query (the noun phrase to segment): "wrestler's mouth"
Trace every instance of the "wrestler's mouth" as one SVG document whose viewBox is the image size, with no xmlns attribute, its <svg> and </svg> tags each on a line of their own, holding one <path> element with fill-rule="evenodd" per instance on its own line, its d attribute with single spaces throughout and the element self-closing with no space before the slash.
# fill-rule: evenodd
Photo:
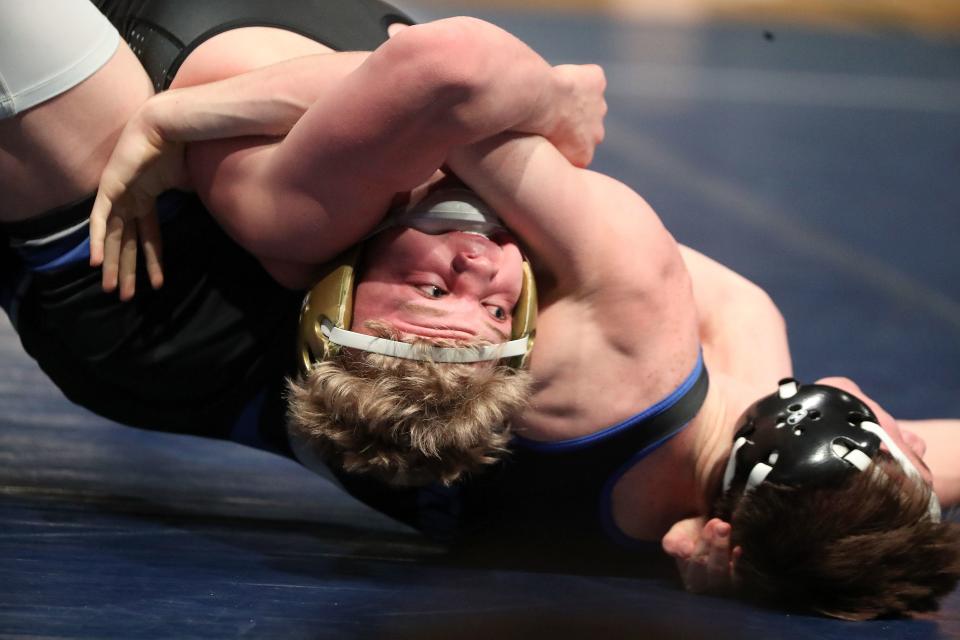
<svg viewBox="0 0 960 640">
<path fill-rule="evenodd" d="M 460 341 L 468 341 L 472 343 L 478 342 L 477 333 L 469 329 L 458 327 L 427 325 L 415 323 L 400 322 L 395 324 L 395 328 L 403 335 L 405 340 L 422 338 L 433 339 L 442 339 Z"/>
</svg>

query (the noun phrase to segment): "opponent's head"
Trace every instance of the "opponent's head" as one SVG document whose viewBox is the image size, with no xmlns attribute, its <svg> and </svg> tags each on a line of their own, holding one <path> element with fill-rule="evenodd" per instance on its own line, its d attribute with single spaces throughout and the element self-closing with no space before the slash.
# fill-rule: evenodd
<svg viewBox="0 0 960 640">
<path fill-rule="evenodd" d="M 865 401 L 840 388 L 821 384 L 800 385 L 795 379 L 780 380 L 777 392 L 757 401 L 741 416 L 723 480 L 723 491 L 737 494 L 750 491 L 765 482 L 799 488 L 839 485 L 853 473 L 865 471 L 872 463 L 883 445 L 908 478 L 921 483 L 925 482 L 918 468 L 884 428 L 877 417 Z M 935 495 L 931 491 L 929 503 L 929 518 L 937 523 L 940 519 L 940 507 Z"/>
<path fill-rule="evenodd" d="M 301 316 L 300 362 L 303 376 L 291 385 L 291 428 L 294 435 L 309 440 L 321 454 L 350 471 L 371 474 L 396 484 L 419 484 L 435 480 L 450 482 L 464 472 L 493 461 L 506 446 L 510 416 L 522 408 L 529 393 L 529 377 L 522 369 L 531 349 L 535 330 L 536 296 L 531 268 L 492 212 L 475 194 L 459 186 L 435 191 L 414 206 L 395 214 L 360 248 L 343 257 L 308 295 Z"/>
<path fill-rule="evenodd" d="M 777 392 L 754 403 L 741 417 L 723 479 L 723 495 L 717 508 L 719 516 L 732 522 L 732 544 L 743 549 L 735 570 L 744 591 L 755 596 L 840 617 L 861 618 L 934 609 L 938 598 L 952 590 L 960 573 L 960 535 L 954 527 L 940 523 L 940 507 L 928 481 L 911 459 L 919 460 L 915 453 L 903 450 L 901 436 L 891 436 L 867 402 L 845 389 L 823 384 L 804 385 L 788 378 L 780 382 Z"/>
</svg>

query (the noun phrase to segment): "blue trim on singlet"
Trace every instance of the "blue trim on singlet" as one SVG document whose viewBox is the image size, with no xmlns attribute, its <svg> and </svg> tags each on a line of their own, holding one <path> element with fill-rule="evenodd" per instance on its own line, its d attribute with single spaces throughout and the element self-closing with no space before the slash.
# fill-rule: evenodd
<svg viewBox="0 0 960 640">
<path fill-rule="evenodd" d="M 540 442 L 517 438 L 518 445 L 540 453 L 554 453 L 575 451 L 596 445 L 600 442 L 626 430 L 637 427 L 670 409 L 683 399 L 694 387 L 705 369 L 701 351 L 693 369 L 680 386 L 656 404 L 624 421 L 589 435 L 557 442 Z M 669 432 L 636 452 L 605 481 L 600 493 L 597 506 L 597 513 L 602 531 L 608 540 L 617 545 L 631 550 L 646 550 L 652 547 L 652 542 L 633 539 L 620 530 L 613 519 L 612 493 L 616 484 L 634 465 L 670 440 L 686 428 L 690 421 L 678 425 Z"/>
<path fill-rule="evenodd" d="M 515 436 L 514 441 L 517 445 L 534 451 L 546 453 L 574 450 L 595 444 L 618 433 L 631 428 L 668 410 L 684 397 L 696 383 L 704 367 L 702 352 L 700 352 L 693 370 L 678 388 L 663 399 L 645 410 L 621 422 L 602 430 L 584 436 L 566 440 L 545 442 L 527 439 L 520 436 Z M 650 446 L 658 446 L 672 435 Z M 653 450 L 648 447 L 642 451 Z"/>
<path fill-rule="evenodd" d="M 47 245 L 39 246 L 22 246 L 15 249 L 28 271 L 43 272 L 54 270 L 84 261 L 89 261 L 90 253 L 89 227 L 84 225 L 73 232 Z M 157 214 L 161 225 L 175 218 L 183 193 L 169 190 L 157 198 Z"/>
<path fill-rule="evenodd" d="M 89 261 L 90 255 L 90 243 L 88 227 L 85 226 L 47 246 L 22 248 L 18 251 L 22 257 L 25 265 L 31 272 L 43 272 L 50 271 L 82 261 Z"/>
<path fill-rule="evenodd" d="M 601 526 L 606 536 L 616 544 L 627 549 L 642 550 L 653 544 L 649 541 L 635 539 L 624 533 L 617 525 L 613 516 L 612 493 L 616 484 L 631 468 L 641 460 L 677 435 L 687 427 L 689 422 L 679 426 L 676 430 L 644 448 L 639 451 L 633 456 L 608 479 L 601 492 L 598 508 Z"/>
</svg>

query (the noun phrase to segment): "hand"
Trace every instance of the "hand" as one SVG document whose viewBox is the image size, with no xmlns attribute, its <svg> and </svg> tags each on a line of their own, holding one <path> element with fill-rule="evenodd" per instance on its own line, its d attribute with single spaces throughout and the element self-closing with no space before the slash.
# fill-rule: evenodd
<svg viewBox="0 0 960 640">
<path fill-rule="evenodd" d="M 138 243 L 142 246 L 145 263 L 152 288 L 158 288 L 163 284 L 161 235 L 155 207 L 156 197 L 168 189 L 186 187 L 184 143 L 165 140 L 153 123 L 149 102 L 127 123 L 102 174 L 98 191 L 90 218 L 90 266 L 102 266 L 102 288 L 109 293 L 119 287 L 120 300 L 127 300 L 133 297 L 135 290 Z"/>
<path fill-rule="evenodd" d="M 718 593 L 728 591 L 734 586 L 734 573 L 735 563 L 742 553 L 741 547 L 730 548 L 731 525 L 718 518 L 713 518 L 708 521 L 703 517 L 684 519 L 674 524 L 662 540 L 662 546 L 665 552 L 675 559 L 685 588 L 692 593 Z"/>
<path fill-rule="evenodd" d="M 559 97 L 553 100 L 553 123 L 545 135 L 572 164 L 581 168 L 589 165 L 593 158 L 595 148 L 604 138 L 603 120 L 608 109 L 604 97 L 606 82 L 602 68 L 596 65 L 561 65 L 553 68 L 554 77 L 557 82 Z"/>
</svg>

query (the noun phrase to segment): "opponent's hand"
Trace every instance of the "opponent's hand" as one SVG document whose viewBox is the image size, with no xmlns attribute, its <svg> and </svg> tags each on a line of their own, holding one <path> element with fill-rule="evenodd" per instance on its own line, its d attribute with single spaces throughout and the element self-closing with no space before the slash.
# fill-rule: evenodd
<svg viewBox="0 0 960 640">
<path fill-rule="evenodd" d="M 703 517 L 684 519 L 674 524 L 662 540 L 662 546 L 665 552 L 675 559 L 682 580 L 686 589 L 694 593 L 720 593 L 730 590 L 734 585 L 734 566 L 742 551 L 740 547 L 730 548 L 731 525 L 718 518 L 707 519 Z"/>
<path fill-rule="evenodd" d="M 165 140 L 152 121 L 149 101 L 126 125 L 102 174 L 98 191 L 90 218 L 90 266 L 102 266 L 102 288 L 109 293 L 119 287 L 120 300 L 130 300 L 135 291 L 138 244 L 142 247 L 146 267 L 152 288 L 159 288 L 163 283 L 161 235 L 155 207 L 156 197 L 168 189 L 186 187 L 184 143 Z"/>
<path fill-rule="evenodd" d="M 603 120 L 608 109 L 604 96 L 606 81 L 602 68 L 597 65 L 558 65 L 552 71 L 557 89 L 557 94 L 552 101 L 552 122 L 545 135 L 572 164 L 581 168 L 589 165 L 593 158 L 595 147 L 605 138 Z"/>
</svg>

